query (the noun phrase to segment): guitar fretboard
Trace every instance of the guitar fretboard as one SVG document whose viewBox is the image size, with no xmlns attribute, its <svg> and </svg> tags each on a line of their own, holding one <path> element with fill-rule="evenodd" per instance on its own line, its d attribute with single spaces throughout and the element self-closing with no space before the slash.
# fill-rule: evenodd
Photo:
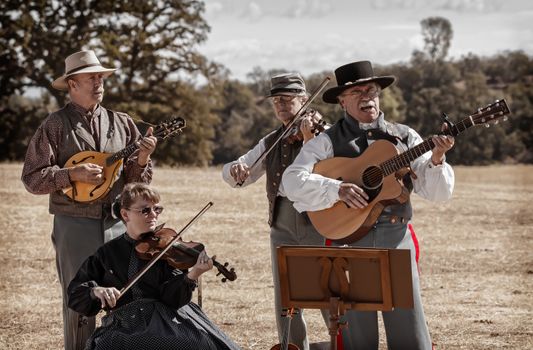
<svg viewBox="0 0 533 350">
<path fill-rule="evenodd" d="M 385 177 L 401 169 L 409 166 L 410 162 L 414 160 L 433 149 L 435 145 L 431 137 L 412 148 L 380 164 L 380 168 L 381 168 Z M 455 136 L 475 125 L 471 115 L 453 126 L 452 128 L 443 132 L 443 134 Z"/>
</svg>

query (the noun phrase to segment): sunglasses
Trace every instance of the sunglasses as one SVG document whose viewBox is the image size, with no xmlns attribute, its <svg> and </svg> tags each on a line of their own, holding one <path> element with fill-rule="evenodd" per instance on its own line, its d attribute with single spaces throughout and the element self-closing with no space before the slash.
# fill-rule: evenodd
<svg viewBox="0 0 533 350">
<path fill-rule="evenodd" d="M 146 207 L 138 209 L 136 208 L 128 208 L 128 210 L 139 212 L 145 216 L 148 216 L 152 211 L 157 215 L 161 214 L 163 212 L 164 208 L 164 207 L 156 205 L 152 207 Z"/>
</svg>

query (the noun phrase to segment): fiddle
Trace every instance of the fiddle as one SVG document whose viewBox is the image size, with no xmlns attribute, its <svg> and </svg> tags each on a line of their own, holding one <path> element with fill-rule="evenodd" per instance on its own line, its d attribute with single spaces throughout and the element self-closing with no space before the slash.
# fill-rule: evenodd
<svg viewBox="0 0 533 350">
<path fill-rule="evenodd" d="M 307 109 L 310 104 L 313 101 L 329 82 L 330 78 L 326 77 L 322 82 L 319 87 L 315 90 L 307 100 L 301 107 L 300 109 L 295 115 L 292 120 L 287 126 L 286 130 L 279 136 L 269 148 L 264 150 L 261 154 L 253 163 L 250 167 L 250 171 L 263 162 L 266 157 L 285 136 L 292 128 L 297 121 L 301 122 L 301 117 Z M 242 186 L 245 180 L 241 180 L 243 181 L 237 183 L 237 186 Z M 302 137 L 303 140 L 303 134 Z"/>
<path fill-rule="evenodd" d="M 168 264 L 177 269 L 186 269 L 190 268 L 196 264 L 199 255 L 204 249 L 204 244 L 197 242 L 184 242 L 180 236 L 160 258 L 166 260 Z M 140 240 L 136 244 L 135 248 L 137 256 L 141 259 L 146 260 L 150 260 L 164 249 L 177 236 L 177 232 L 169 228 L 161 228 L 153 232 L 149 232 L 142 235 Z M 215 256 L 212 257 L 213 264 L 218 270 L 217 276 L 223 274 L 222 282 L 233 281 L 237 278 L 234 268 L 228 269 L 228 263 L 221 264 L 217 261 Z"/>
<path fill-rule="evenodd" d="M 284 314 L 282 316 L 287 318 L 287 324 L 285 328 L 284 326 L 281 342 L 273 346 L 270 350 L 300 350 L 299 347 L 294 344 L 289 342 L 290 326 L 291 321 L 293 316 L 297 311 L 293 308 L 290 308 L 283 311 Z"/>
<path fill-rule="evenodd" d="M 288 129 L 289 129 L 283 137 L 289 144 L 299 141 L 303 141 L 304 137 L 300 127 L 302 121 L 308 117 L 311 117 L 312 127 L 311 125 L 311 130 L 315 136 L 316 136 L 325 130 L 325 126 L 327 125 L 326 121 L 322 119 L 319 113 L 318 114 L 316 110 L 310 109 L 304 112 Z"/>
</svg>

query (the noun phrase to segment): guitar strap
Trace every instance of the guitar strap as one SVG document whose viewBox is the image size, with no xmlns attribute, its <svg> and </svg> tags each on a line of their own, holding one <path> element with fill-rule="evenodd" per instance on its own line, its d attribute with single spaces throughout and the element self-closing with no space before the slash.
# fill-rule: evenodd
<svg viewBox="0 0 533 350">
<path fill-rule="evenodd" d="M 378 128 L 374 128 L 376 129 L 371 129 L 367 130 L 367 132 L 371 132 L 372 137 L 368 137 L 377 140 L 381 139 L 386 140 L 394 144 L 394 145 L 398 145 L 399 142 L 406 144 L 407 140 L 405 138 L 405 140 L 401 138 L 398 136 L 390 134 Z"/>
<path fill-rule="evenodd" d="M 115 130 L 114 116 L 114 112 L 112 110 L 106 109 L 108 117 L 108 121 L 109 125 L 106 136 L 107 139 L 103 149 L 102 148 L 101 152 L 105 152 L 105 150 L 108 144 L 110 139 L 113 137 Z"/>
</svg>

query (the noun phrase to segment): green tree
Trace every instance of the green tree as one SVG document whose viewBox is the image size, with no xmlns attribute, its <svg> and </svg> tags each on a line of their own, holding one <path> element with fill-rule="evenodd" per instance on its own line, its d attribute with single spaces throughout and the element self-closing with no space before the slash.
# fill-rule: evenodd
<svg viewBox="0 0 533 350">
<path fill-rule="evenodd" d="M 199 134 L 186 136 L 200 141 L 196 148 L 204 151 L 197 153 L 170 153 L 182 158 L 171 158 L 169 162 L 183 162 L 206 163 L 210 161 L 212 142 L 208 135 L 214 136 L 213 125 L 203 122 L 205 107 L 191 96 L 194 89 L 186 80 L 193 81 L 216 73 L 220 66 L 210 62 L 196 51 L 198 44 L 206 40 L 209 27 L 202 16 L 204 9 L 204 2 L 191 0 L 144 0 L 136 1 L 88 0 L 42 1 L 32 0 L 23 2 L 9 0 L 0 3 L 1 32 L 0 43 L 0 62 L 7 62 L 6 66 L 2 66 L 1 97 L 15 93 L 22 94 L 29 87 L 37 87 L 45 90 L 56 99 L 60 106 L 66 102 L 66 94 L 51 87 L 50 82 L 64 72 L 64 58 L 76 51 L 83 49 L 94 49 L 103 65 L 119 68 L 106 82 L 105 106 L 130 113 L 150 123 L 157 122 L 174 112 L 170 107 L 176 107 L 176 100 L 190 101 L 196 110 L 186 110 L 191 119 L 186 132 Z M 201 124 L 202 128 L 192 127 Z M 5 103 L 0 109 L 5 109 Z"/>
<path fill-rule="evenodd" d="M 430 17 L 421 21 L 422 33 L 425 45 L 424 48 L 426 53 L 432 61 L 442 61 L 447 55 L 453 36 L 453 32 L 451 24 L 448 19 L 441 17 Z"/>
</svg>

